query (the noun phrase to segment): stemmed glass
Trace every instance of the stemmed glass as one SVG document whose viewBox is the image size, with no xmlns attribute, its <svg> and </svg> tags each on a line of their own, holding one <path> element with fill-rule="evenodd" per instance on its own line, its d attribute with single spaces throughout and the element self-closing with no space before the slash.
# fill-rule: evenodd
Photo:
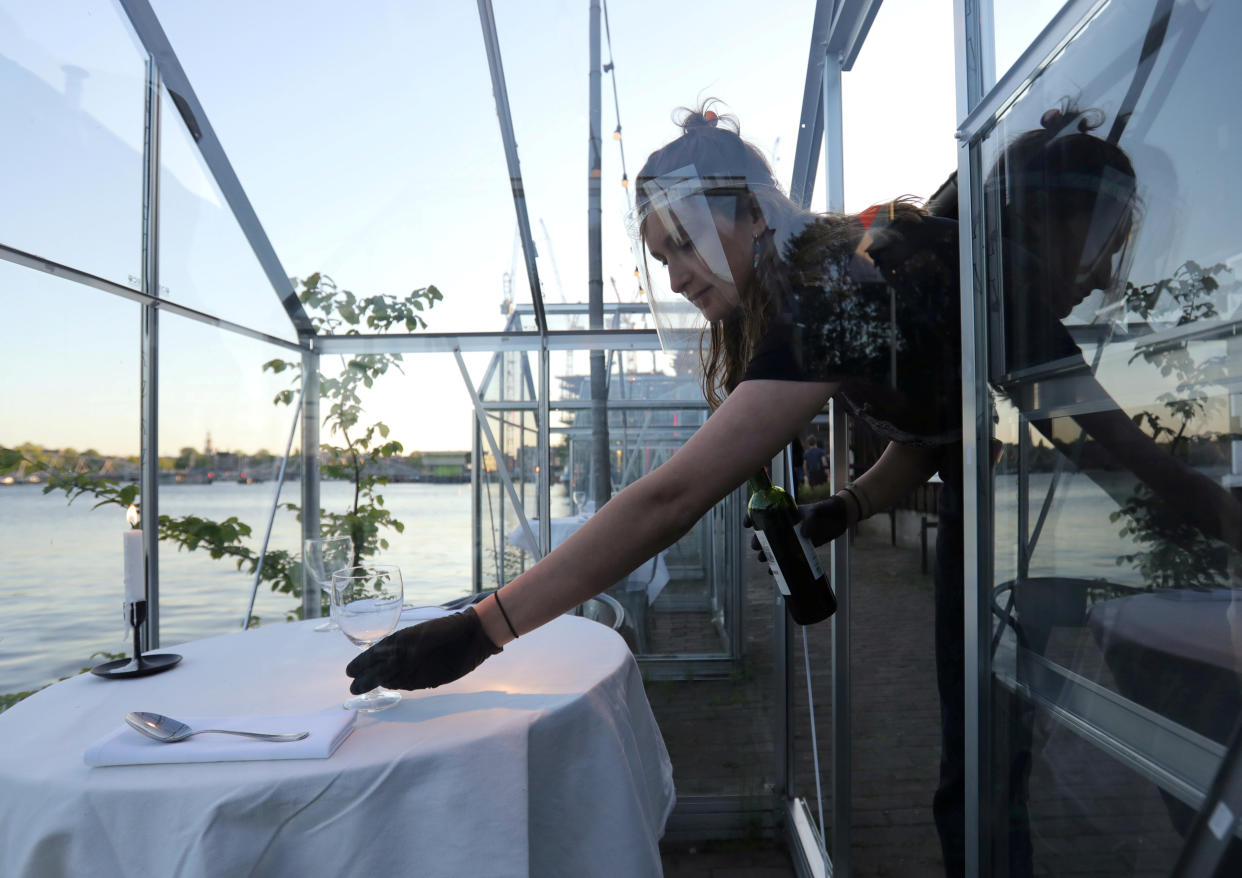
<svg viewBox="0 0 1242 878">
<path fill-rule="evenodd" d="M 310 587 L 320 589 L 326 596 L 330 596 L 331 586 L 331 575 L 350 566 L 352 555 L 352 541 L 349 536 L 324 539 L 308 539 L 304 541 L 303 560 L 303 589 Z M 330 617 L 314 627 L 314 631 L 333 631 L 338 629 L 338 624 Z"/>
<path fill-rule="evenodd" d="M 347 568 L 336 572 L 331 576 L 331 599 L 332 615 L 347 638 L 361 649 L 366 649 L 393 631 L 400 620 L 403 602 L 402 576 L 396 565 L 370 565 Z M 372 712 L 392 707 L 403 699 L 401 693 L 379 686 L 362 695 L 353 697 L 342 704 L 345 709 Z"/>
</svg>

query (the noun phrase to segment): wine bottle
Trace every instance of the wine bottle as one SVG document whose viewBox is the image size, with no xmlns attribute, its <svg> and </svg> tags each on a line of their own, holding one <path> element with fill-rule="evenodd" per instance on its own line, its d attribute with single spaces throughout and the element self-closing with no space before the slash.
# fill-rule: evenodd
<svg viewBox="0 0 1242 878">
<path fill-rule="evenodd" d="M 836 611 L 836 601 L 812 543 L 799 532 L 796 504 L 788 493 L 772 483 L 766 471 L 761 470 L 749 480 L 753 492 L 748 504 L 749 514 L 769 565 L 770 571 L 795 622 L 806 625 L 821 621 Z"/>
</svg>

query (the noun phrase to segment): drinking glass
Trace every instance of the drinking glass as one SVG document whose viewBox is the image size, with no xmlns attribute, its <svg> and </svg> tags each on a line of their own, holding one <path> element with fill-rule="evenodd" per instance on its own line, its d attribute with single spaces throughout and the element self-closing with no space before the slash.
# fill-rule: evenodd
<svg viewBox="0 0 1242 878">
<path fill-rule="evenodd" d="M 331 584 L 331 576 L 336 572 L 349 567 L 352 559 L 352 540 L 348 536 L 323 539 L 308 539 L 304 541 L 303 562 L 303 588 L 317 588 L 330 598 Z M 337 630 L 338 626 L 334 619 L 330 617 L 314 627 L 314 631 L 330 631 Z"/>
<path fill-rule="evenodd" d="M 586 493 L 582 490 L 575 490 L 572 495 L 573 502 L 575 507 L 575 513 L 581 516 L 586 497 Z"/>
<path fill-rule="evenodd" d="M 366 649 L 393 631 L 400 620 L 403 601 L 402 576 L 396 565 L 369 565 L 352 567 L 335 572 L 331 578 L 331 598 L 332 614 L 341 630 L 350 641 L 361 649 Z M 342 704 L 345 709 L 372 712 L 392 707 L 402 700 L 401 693 L 379 686 L 362 695 L 351 698 Z"/>
</svg>

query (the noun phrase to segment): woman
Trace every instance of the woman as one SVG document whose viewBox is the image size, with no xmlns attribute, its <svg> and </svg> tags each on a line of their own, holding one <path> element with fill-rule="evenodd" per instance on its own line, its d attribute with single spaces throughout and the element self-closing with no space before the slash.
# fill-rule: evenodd
<svg viewBox="0 0 1242 878">
<path fill-rule="evenodd" d="M 434 687 L 461 677 L 514 638 L 541 626 L 609 587 L 685 534 L 712 506 L 763 467 L 835 396 L 892 441 L 877 477 L 864 475 L 850 492 L 816 507 L 805 528 L 810 535 L 850 523 L 897 500 L 938 468 L 959 433 L 955 223 L 934 219 L 907 202 L 890 204 L 865 227 L 856 217 L 809 215 L 783 195 L 759 150 L 740 138 L 735 122 L 710 110 L 710 103 L 684 116 L 681 136 L 651 155 L 637 179 L 638 205 L 633 225 L 658 330 L 667 348 L 704 339 L 702 384 L 714 413 L 669 461 L 619 493 L 558 548 L 486 600 L 460 613 L 395 633 L 350 662 L 351 690 L 360 693 L 379 685 L 408 689 Z M 887 283 L 900 282 L 908 293 L 892 338 Z M 895 389 L 887 370 L 891 343 L 906 352 Z"/>
<path fill-rule="evenodd" d="M 803 509 L 803 533 L 820 546 L 869 514 L 890 508 L 938 470 L 944 482 L 937 529 L 936 654 L 942 718 L 941 782 L 933 806 L 948 875 L 964 871 L 964 582 L 958 245 L 955 186 L 946 186 L 922 209 L 900 200 L 855 217 L 809 215 L 781 194 L 764 159 L 727 120 L 705 107 L 685 115 L 682 136 L 650 156 L 637 181 L 639 208 L 633 228 L 658 330 L 666 348 L 704 340 L 702 382 L 714 414 L 668 462 L 617 495 L 557 550 L 473 609 L 396 633 L 349 664 L 355 693 L 381 684 L 405 689 L 435 686 L 461 677 L 514 638 L 560 615 L 613 584 L 685 533 L 711 506 L 764 465 L 833 398 L 889 443 L 879 461 L 843 492 Z M 1122 150 L 1090 133 L 1096 121 L 1068 106 L 1045 114 L 1041 126 L 1011 143 L 985 183 L 1000 206 L 1004 361 L 993 377 L 1021 409 L 1029 408 L 1021 379 L 1008 388 L 1008 377 L 1051 363 L 1077 373 L 1086 405 L 1072 418 L 1097 441 L 1090 451 L 1136 473 L 1174 514 L 1211 536 L 1242 549 L 1242 509 L 1225 491 L 1157 446 L 1108 398 L 1060 321 L 1089 295 L 1103 290 L 1097 312 L 1108 313 L 1125 278 L 1124 258 L 1138 212 L 1134 172 Z M 1028 731 L 1018 716 L 1010 769 L 1010 875 L 1030 873 L 1030 845 L 1025 816 Z M 1058 444 L 1048 423 L 1034 422 Z M 665 271 L 646 272 L 654 261 Z"/>
</svg>

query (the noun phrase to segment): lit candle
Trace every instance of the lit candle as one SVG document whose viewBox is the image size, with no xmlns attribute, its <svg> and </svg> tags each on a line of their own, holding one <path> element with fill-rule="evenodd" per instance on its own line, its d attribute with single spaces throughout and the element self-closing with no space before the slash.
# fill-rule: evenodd
<svg viewBox="0 0 1242 878">
<path fill-rule="evenodd" d="M 131 527 L 123 533 L 125 599 L 128 604 L 146 600 L 145 587 L 145 574 L 142 537 L 142 531 L 138 529 L 139 519 L 138 508 L 132 504 L 127 511 L 127 519 Z"/>
</svg>

